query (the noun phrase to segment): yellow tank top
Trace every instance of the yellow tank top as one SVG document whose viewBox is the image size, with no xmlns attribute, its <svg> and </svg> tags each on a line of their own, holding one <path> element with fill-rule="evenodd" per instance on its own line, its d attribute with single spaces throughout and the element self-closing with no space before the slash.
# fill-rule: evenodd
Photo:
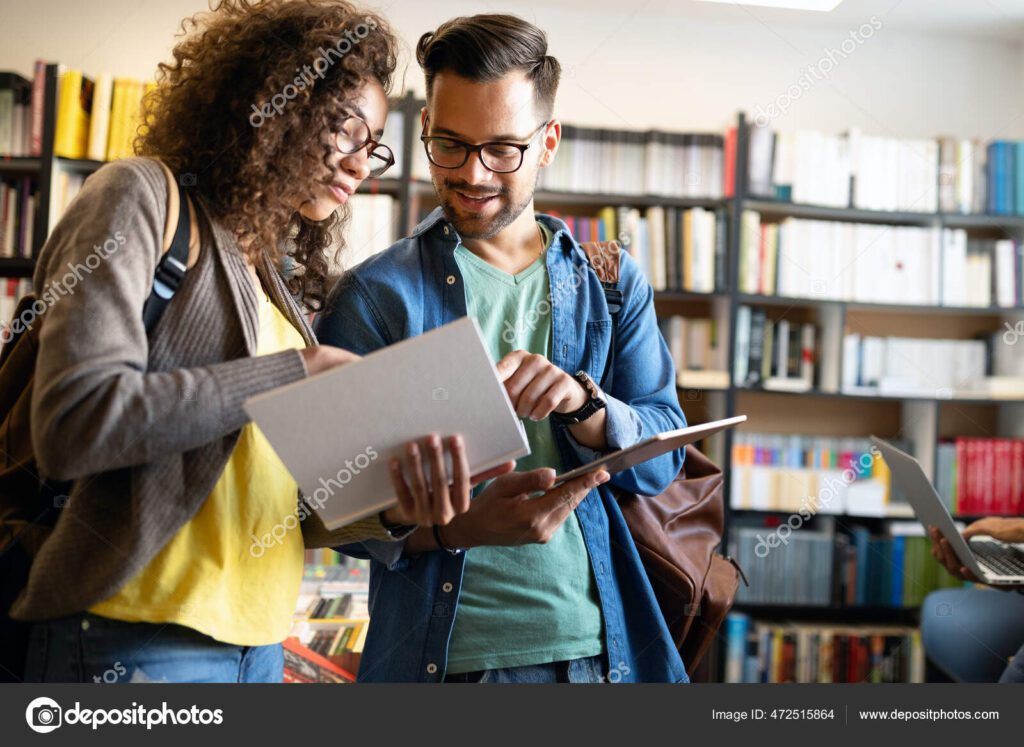
<svg viewBox="0 0 1024 747">
<path fill-rule="evenodd" d="M 239 441 L 211 493 L 194 517 L 186 523 L 151 561 L 116 594 L 90 608 L 91 613 L 128 622 L 176 623 L 191 628 L 222 642 L 246 646 L 266 645 L 282 641 L 288 635 L 302 577 L 304 547 L 297 515 L 297 485 L 255 423 L 244 426 Z M 305 346 L 302 336 L 259 289 L 259 323 L 258 356 Z"/>
</svg>

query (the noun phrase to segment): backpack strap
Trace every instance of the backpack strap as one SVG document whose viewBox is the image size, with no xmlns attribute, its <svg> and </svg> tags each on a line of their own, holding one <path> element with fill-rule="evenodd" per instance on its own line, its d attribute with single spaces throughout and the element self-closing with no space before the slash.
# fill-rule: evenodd
<svg viewBox="0 0 1024 747">
<path fill-rule="evenodd" d="M 621 247 L 617 241 L 595 241 L 580 243 L 589 260 L 592 268 L 599 279 L 603 288 L 612 323 L 611 340 L 605 368 L 599 385 L 606 391 L 611 387 L 614 365 L 618 320 L 623 304 L 623 296 L 619 287 L 620 275 L 620 257 Z"/>
<path fill-rule="evenodd" d="M 143 309 L 143 319 L 147 334 L 152 332 L 170 301 L 183 283 L 187 269 L 195 262 L 190 260 L 193 238 L 191 215 L 192 209 L 184 187 L 164 163 L 159 161 L 167 181 L 168 193 L 168 205 L 163 242 L 164 252 L 157 264 L 152 289 Z"/>
</svg>

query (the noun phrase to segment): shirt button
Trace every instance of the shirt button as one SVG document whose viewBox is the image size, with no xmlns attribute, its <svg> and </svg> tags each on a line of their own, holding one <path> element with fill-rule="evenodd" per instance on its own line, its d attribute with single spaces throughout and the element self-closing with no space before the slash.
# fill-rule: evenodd
<svg viewBox="0 0 1024 747">
<path fill-rule="evenodd" d="M 448 226 L 445 226 L 443 229 L 444 234 L 447 236 L 450 234 L 450 230 Z"/>
<path fill-rule="evenodd" d="M 434 663 L 429 663 L 426 668 L 427 674 L 435 674 L 437 671 L 437 665 Z"/>
<path fill-rule="evenodd" d="M 456 282 L 456 277 L 453 275 L 449 275 L 446 280 L 448 285 L 454 285 Z"/>
<path fill-rule="evenodd" d="M 452 591 L 453 587 L 453 585 L 449 582 L 445 582 L 442 586 L 442 588 L 443 592 L 447 593 Z"/>
</svg>

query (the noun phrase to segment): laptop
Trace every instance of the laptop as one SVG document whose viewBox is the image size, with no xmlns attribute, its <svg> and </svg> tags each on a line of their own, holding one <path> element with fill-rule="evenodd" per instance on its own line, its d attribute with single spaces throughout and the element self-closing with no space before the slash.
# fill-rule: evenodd
<svg viewBox="0 0 1024 747">
<path fill-rule="evenodd" d="M 980 580 L 994 586 L 1024 584 L 1024 550 L 1018 545 L 1001 542 L 992 538 L 976 537 L 969 542 L 962 537 L 944 502 L 926 476 L 918 461 L 913 457 L 872 435 L 871 441 L 878 448 L 890 469 L 894 481 L 906 497 L 917 517 L 925 527 L 935 526 L 948 542 L 962 564 Z"/>
</svg>

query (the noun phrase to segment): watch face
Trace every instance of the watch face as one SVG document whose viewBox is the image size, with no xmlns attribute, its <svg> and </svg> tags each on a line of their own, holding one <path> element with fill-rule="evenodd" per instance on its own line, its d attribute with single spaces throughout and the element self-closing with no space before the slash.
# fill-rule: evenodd
<svg viewBox="0 0 1024 747">
<path fill-rule="evenodd" d="M 581 370 L 577 373 L 576 377 L 587 390 L 589 392 L 591 399 L 601 403 L 605 402 L 604 396 L 602 391 L 599 387 L 587 373 Z"/>
</svg>

